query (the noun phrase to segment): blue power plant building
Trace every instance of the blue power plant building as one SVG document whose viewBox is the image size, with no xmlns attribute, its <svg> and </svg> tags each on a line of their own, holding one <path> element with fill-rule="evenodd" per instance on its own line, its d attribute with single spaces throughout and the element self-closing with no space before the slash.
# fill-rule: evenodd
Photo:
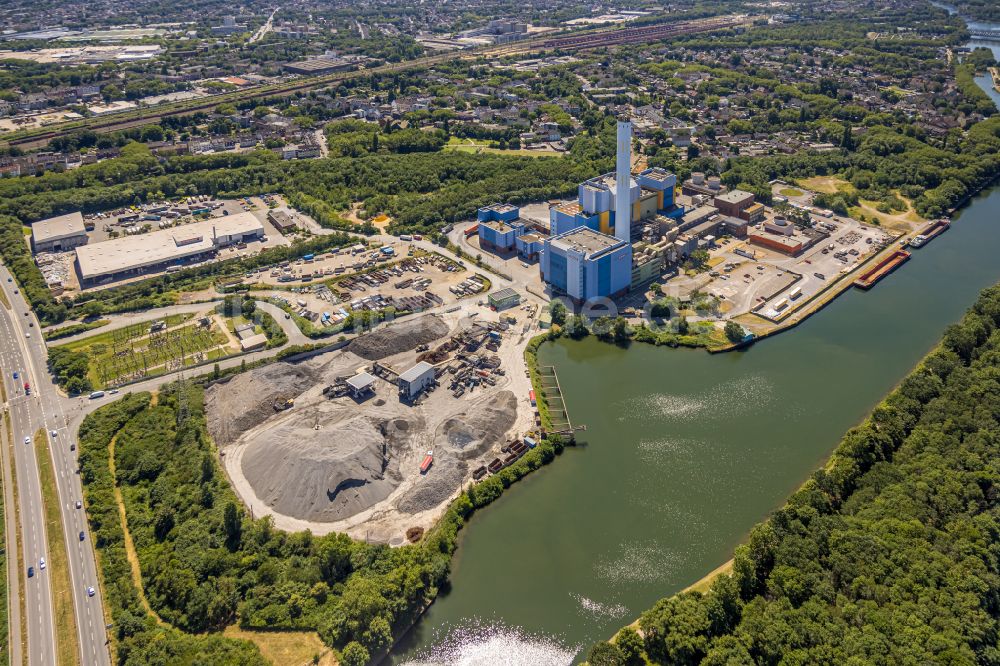
<svg viewBox="0 0 1000 666">
<path fill-rule="evenodd" d="M 630 287 L 632 264 L 632 249 L 630 243 L 585 227 L 578 228 L 545 239 L 540 261 L 542 279 L 556 291 L 565 294 L 575 301 L 582 302 L 598 297 L 611 297 L 625 292 Z"/>
<path fill-rule="evenodd" d="M 633 176 L 631 172 L 631 122 L 619 121 L 617 127 L 616 171 L 587 180 L 578 186 L 578 201 L 550 208 L 550 238 L 544 242 L 540 257 L 541 278 L 555 291 L 563 293 L 578 301 L 618 295 L 628 290 L 632 282 L 633 262 L 632 244 L 634 223 L 658 217 L 679 218 L 685 211 L 675 203 L 676 175 L 660 168 L 648 168 Z M 634 226 L 641 234 L 641 224 Z"/>
<path fill-rule="evenodd" d="M 519 219 L 520 211 L 518 207 L 508 204 L 497 203 L 490 206 L 479 208 L 477 213 L 478 229 L 478 234 L 481 247 L 500 251 L 508 251 L 515 248 L 517 238 L 526 233 L 526 225 Z"/>
<path fill-rule="evenodd" d="M 554 235 L 582 226 L 625 240 L 630 240 L 632 222 L 658 215 L 677 217 L 683 214 L 683 209 L 675 205 L 674 194 L 677 176 L 661 168 L 648 168 L 633 177 L 630 170 L 631 136 L 631 124 L 627 122 L 618 122 L 618 148 L 616 172 L 608 173 L 588 180 L 578 185 L 578 201 L 552 207 L 550 211 L 550 231 Z M 628 223 L 622 226 L 617 223 L 619 219 L 627 219 Z"/>
</svg>

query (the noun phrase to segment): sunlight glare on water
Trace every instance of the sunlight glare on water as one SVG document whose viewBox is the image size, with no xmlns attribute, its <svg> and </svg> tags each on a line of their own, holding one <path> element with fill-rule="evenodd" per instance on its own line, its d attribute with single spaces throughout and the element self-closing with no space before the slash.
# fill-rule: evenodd
<svg viewBox="0 0 1000 666">
<path fill-rule="evenodd" d="M 443 639 L 435 641 L 436 645 L 425 654 L 421 654 L 412 660 L 404 662 L 402 666 L 494 666 L 501 663 L 507 666 L 568 666 L 582 646 L 567 646 L 554 637 L 534 636 L 517 627 L 513 627 L 497 622 L 481 622 L 471 622 L 449 629 Z"/>
</svg>

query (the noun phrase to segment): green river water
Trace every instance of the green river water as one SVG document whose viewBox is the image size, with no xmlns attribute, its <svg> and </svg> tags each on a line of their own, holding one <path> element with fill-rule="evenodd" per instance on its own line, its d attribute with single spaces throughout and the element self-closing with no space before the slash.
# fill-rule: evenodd
<svg viewBox="0 0 1000 666">
<path fill-rule="evenodd" d="M 463 532 L 453 566 L 451 591 L 441 596 L 395 652 L 394 663 L 555 665 L 580 660 L 594 641 L 607 638 L 659 599 L 684 588 L 727 560 L 751 527 L 774 509 L 826 459 L 846 430 L 856 423 L 933 347 L 947 325 L 961 317 L 981 289 L 1000 281 L 1000 187 L 977 197 L 956 216 L 951 229 L 913 254 L 911 260 L 868 292 L 850 291 L 793 330 L 755 344 L 745 352 L 711 355 L 701 350 L 675 350 L 634 343 L 627 351 L 592 339 L 543 345 L 540 362 L 556 366 L 572 419 L 588 426 L 581 447 L 570 449 L 549 466 L 514 485 L 498 502 L 477 514 Z"/>
</svg>

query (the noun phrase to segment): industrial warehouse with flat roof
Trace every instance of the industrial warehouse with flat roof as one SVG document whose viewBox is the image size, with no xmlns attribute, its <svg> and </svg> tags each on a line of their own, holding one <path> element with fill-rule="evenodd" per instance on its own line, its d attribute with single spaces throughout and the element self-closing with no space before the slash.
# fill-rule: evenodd
<svg viewBox="0 0 1000 666">
<path fill-rule="evenodd" d="M 196 258 L 211 256 L 218 248 L 262 237 L 264 233 L 263 224 L 251 213 L 241 213 L 235 215 L 213 219 L 140 235 L 122 237 L 76 248 L 76 261 L 82 284 L 90 285 L 99 280 L 119 278 L 138 273 L 178 265 Z"/>
<path fill-rule="evenodd" d="M 32 245 L 35 253 L 54 251 L 66 251 L 87 243 L 88 238 L 83 217 L 80 212 L 76 212 L 38 221 L 31 225 L 32 235 Z"/>
</svg>

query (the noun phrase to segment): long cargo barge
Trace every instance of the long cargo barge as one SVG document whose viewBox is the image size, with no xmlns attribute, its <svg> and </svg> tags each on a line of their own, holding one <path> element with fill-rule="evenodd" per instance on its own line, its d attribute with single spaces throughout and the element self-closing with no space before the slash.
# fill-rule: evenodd
<svg viewBox="0 0 1000 666">
<path fill-rule="evenodd" d="M 917 248 L 921 247 L 945 231 L 950 227 L 950 221 L 946 219 L 939 219 L 931 223 L 920 232 L 909 242 L 910 247 Z"/>
<path fill-rule="evenodd" d="M 869 289 L 876 283 L 904 263 L 911 257 L 910 253 L 904 250 L 897 250 L 877 263 L 875 266 L 861 274 L 855 281 L 854 285 L 862 289 Z"/>
</svg>

